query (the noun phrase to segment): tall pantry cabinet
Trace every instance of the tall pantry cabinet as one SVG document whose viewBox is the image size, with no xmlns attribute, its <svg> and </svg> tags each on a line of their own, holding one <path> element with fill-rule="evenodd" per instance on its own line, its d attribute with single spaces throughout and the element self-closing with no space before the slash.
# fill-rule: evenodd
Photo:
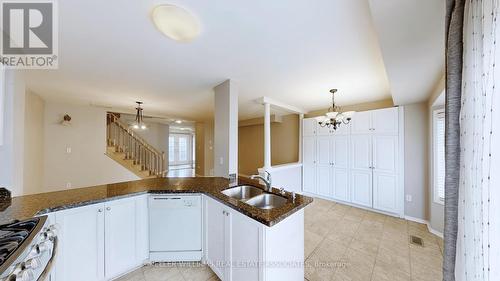
<svg viewBox="0 0 500 281">
<path fill-rule="evenodd" d="M 305 118 L 303 123 L 303 192 L 338 201 L 353 204 L 397 215 L 402 213 L 404 191 L 400 180 L 402 176 L 402 156 L 400 151 L 403 146 L 403 139 L 400 135 L 400 128 L 401 110 L 396 107 L 355 113 L 350 124 L 346 125 L 342 124 L 340 128 L 336 130 L 320 126 L 314 118 Z"/>
</svg>

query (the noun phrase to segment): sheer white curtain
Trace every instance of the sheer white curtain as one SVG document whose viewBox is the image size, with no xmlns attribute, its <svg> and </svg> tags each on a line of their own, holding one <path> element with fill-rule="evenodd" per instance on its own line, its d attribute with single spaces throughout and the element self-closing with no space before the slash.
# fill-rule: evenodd
<svg viewBox="0 0 500 281">
<path fill-rule="evenodd" d="M 457 255 L 455 271 L 456 280 L 500 280 L 500 132 L 500 69 L 496 63 L 500 63 L 500 42 L 495 42 L 500 38 L 497 23 L 499 1 L 493 0 L 485 1 L 473 0 L 466 2 L 464 20 L 464 52 L 462 90 L 462 102 L 460 130 L 461 161 L 458 218 Z"/>
</svg>

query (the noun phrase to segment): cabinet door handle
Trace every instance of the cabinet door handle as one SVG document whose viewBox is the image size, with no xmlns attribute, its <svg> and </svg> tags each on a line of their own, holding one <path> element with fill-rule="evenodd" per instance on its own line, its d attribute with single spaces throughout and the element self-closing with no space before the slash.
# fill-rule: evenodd
<svg viewBox="0 0 500 281">
<path fill-rule="evenodd" d="M 98 210 L 99 214 L 100 213 L 103 211 L 100 207 Z"/>
<path fill-rule="evenodd" d="M 112 209 L 110 207 L 106 207 L 106 210 L 109 211 Z"/>
</svg>

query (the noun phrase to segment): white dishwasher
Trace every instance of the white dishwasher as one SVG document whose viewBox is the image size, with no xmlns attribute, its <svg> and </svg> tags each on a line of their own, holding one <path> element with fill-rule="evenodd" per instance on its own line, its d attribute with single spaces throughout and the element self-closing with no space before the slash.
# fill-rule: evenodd
<svg viewBox="0 0 500 281">
<path fill-rule="evenodd" d="M 202 256 L 202 204 L 201 195 L 153 195 L 149 197 L 150 255 L 150 261 L 155 262 L 184 261 L 200 261 Z"/>
</svg>

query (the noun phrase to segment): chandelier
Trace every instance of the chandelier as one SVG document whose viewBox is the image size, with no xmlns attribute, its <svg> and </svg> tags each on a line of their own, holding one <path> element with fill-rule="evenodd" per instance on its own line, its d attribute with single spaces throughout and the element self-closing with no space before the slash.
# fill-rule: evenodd
<svg viewBox="0 0 500 281">
<path fill-rule="evenodd" d="M 319 116 L 315 118 L 318 123 L 321 127 L 325 127 L 332 128 L 335 130 L 340 127 L 341 124 L 349 124 L 355 111 L 341 112 L 341 108 L 335 104 L 335 94 L 337 91 L 337 89 L 331 89 L 330 92 L 332 95 L 332 106 L 329 108 L 327 113 L 323 116 Z"/>
<path fill-rule="evenodd" d="M 136 114 L 135 120 L 132 124 L 132 128 L 137 130 L 138 129 L 144 130 L 148 128 L 147 127 L 144 122 L 143 119 L 143 108 L 141 108 L 141 106 L 143 103 L 144 102 L 136 101 L 137 105 L 136 110 L 137 111 Z"/>
</svg>

